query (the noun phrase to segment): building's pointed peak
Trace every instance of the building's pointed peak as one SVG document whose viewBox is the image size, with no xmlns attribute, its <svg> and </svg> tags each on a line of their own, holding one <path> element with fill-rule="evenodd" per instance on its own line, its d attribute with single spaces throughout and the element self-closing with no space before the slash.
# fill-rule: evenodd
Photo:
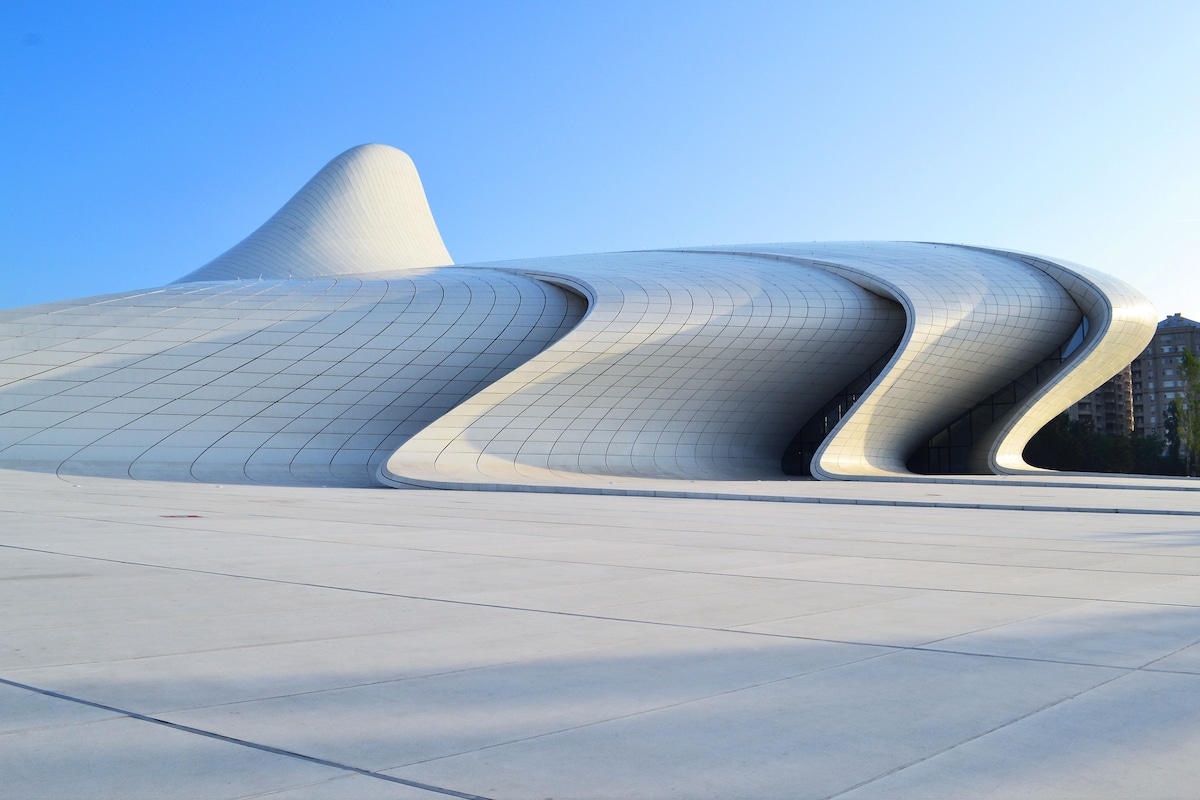
<svg viewBox="0 0 1200 800">
<path fill-rule="evenodd" d="M 433 267 L 452 264 L 432 216 L 416 168 L 407 154 L 388 145 L 366 144 L 351 148 L 331 161 L 294 195 L 281 209 L 251 235 L 215 259 L 179 280 L 183 282 L 265 278 L 316 277 Z"/>
</svg>

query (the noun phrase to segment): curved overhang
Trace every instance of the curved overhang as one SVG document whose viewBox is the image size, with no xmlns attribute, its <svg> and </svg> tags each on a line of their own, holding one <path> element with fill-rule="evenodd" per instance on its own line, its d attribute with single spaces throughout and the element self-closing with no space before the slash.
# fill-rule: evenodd
<svg viewBox="0 0 1200 800">
<path fill-rule="evenodd" d="M 723 252 L 753 253 L 811 265 L 846 278 L 871 291 L 887 296 L 904 306 L 906 321 L 905 333 L 892 360 L 820 446 L 810 468 L 821 479 L 893 479 L 911 475 L 906 466 L 909 456 L 937 431 L 1042 360 L 1071 335 L 1082 316 L 1069 293 L 1046 274 L 1010 256 L 948 245 L 921 243 L 810 243 L 722 248 Z"/>
<path fill-rule="evenodd" d="M 1046 471 L 1025 463 L 1023 452 L 1030 439 L 1055 417 L 1096 389 L 1136 358 L 1150 342 L 1156 329 L 1157 311 L 1149 300 L 1127 283 L 1107 274 L 1073 263 L 1019 252 L 980 248 L 973 249 L 1014 258 L 1045 273 L 1063 286 L 1088 319 L 1089 331 L 1078 348 L 1064 361 L 1059 369 L 1013 409 L 977 445 L 972 464 L 977 470 L 1014 475 Z"/>
<path fill-rule="evenodd" d="M 782 453 L 800 426 L 830 395 L 892 347 L 903 329 L 903 314 L 895 304 L 827 272 L 784 261 L 712 252 L 661 251 L 573 257 L 487 265 L 573 287 L 591 299 L 588 313 L 575 329 L 510 375 L 481 391 L 400 447 L 380 471 L 383 482 L 435 486 L 514 486 L 602 484 L 606 478 L 745 480 L 779 479 Z"/>
</svg>

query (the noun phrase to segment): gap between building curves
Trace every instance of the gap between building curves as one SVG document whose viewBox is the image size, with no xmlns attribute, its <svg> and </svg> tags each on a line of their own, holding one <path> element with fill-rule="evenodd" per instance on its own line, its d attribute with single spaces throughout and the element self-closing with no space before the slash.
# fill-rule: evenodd
<svg viewBox="0 0 1200 800">
<path fill-rule="evenodd" d="M 1081 344 L 1062 364 L 1062 368 L 1034 390 L 997 428 L 977 457 L 989 471 L 1003 475 L 1034 474 L 1047 471 L 1025 463 L 1023 452 L 1030 439 L 1056 416 L 1097 388 L 1137 357 L 1151 341 L 1157 324 L 1157 311 L 1147 298 L 1124 281 L 1077 264 L 1022 252 L 961 245 L 961 248 L 1006 255 L 1044 273 L 1060 284 L 1073 298 L 1091 327 Z"/>
<path fill-rule="evenodd" d="M 1007 253 L 971 251 L 951 245 L 928 243 L 857 243 L 851 242 L 740 246 L 720 250 L 805 263 L 835 273 L 871 291 L 892 298 L 905 309 L 907 328 L 893 357 L 860 394 L 821 443 L 811 463 L 812 474 L 820 478 L 898 480 L 914 477 L 908 468 L 909 456 L 964 408 L 969 409 L 1046 357 L 1075 327 L 1081 314 L 1065 290 L 1047 275 Z M 988 368 L 973 375 L 975 363 L 986 364 Z"/>
</svg>

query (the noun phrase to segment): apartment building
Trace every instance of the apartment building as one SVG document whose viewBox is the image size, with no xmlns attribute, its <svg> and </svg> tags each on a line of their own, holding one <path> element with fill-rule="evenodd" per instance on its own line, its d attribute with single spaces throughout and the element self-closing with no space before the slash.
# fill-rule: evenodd
<svg viewBox="0 0 1200 800">
<path fill-rule="evenodd" d="M 1152 341 L 1130 367 L 1133 407 L 1133 430 L 1135 434 L 1165 438 L 1167 409 L 1182 387 L 1178 372 L 1184 350 L 1200 355 L 1200 324 L 1177 313 L 1159 322 Z"/>
<path fill-rule="evenodd" d="M 1135 431 L 1135 421 L 1132 370 L 1131 365 L 1125 368 L 1083 399 L 1068 409 L 1068 416 L 1072 421 L 1085 420 L 1091 421 L 1094 430 L 1111 435 L 1129 435 Z"/>
</svg>

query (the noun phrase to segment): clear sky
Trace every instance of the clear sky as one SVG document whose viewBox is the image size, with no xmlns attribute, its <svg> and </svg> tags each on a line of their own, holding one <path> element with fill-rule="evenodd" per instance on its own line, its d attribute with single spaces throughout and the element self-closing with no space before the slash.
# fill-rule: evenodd
<svg viewBox="0 0 1200 800">
<path fill-rule="evenodd" d="M 459 262 L 687 245 L 850 239 L 934 240 L 1006 247 L 1068 259 L 1119 275 L 1148 293 L 1163 315 L 1176 311 L 1200 320 L 1200 2 L 796 2 L 353 2 L 67 2 L 2 0 L 0 18 L 0 307 L 161 285 L 211 259 L 256 228 L 329 159 L 355 144 L 382 141 L 413 156 L 450 254 Z"/>
</svg>

